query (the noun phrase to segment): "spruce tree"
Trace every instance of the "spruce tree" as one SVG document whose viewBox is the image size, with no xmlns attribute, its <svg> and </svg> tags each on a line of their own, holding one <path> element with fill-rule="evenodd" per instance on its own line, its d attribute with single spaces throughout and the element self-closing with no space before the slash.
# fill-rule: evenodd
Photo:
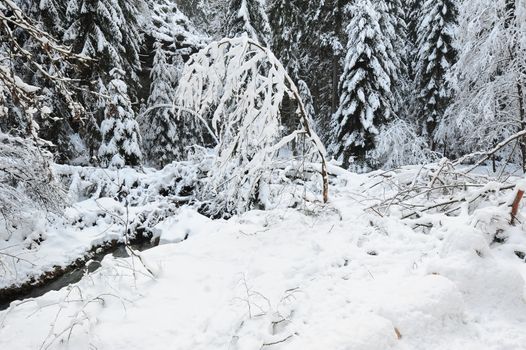
<svg viewBox="0 0 526 350">
<path fill-rule="evenodd" d="M 298 82 L 303 79 L 310 89 L 315 109 L 316 123 L 320 129 L 320 134 L 327 140 L 331 140 L 330 129 L 331 115 L 337 111 L 339 103 L 339 83 L 342 72 L 347 40 L 345 29 L 349 16 L 345 9 L 351 0 L 331 0 L 319 1 L 297 0 L 272 0 L 269 4 L 269 17 L 274 36 L 273 43 L 273 49 L 276 54 L 285 65 L 291 76 Z"/>
<path fill-rule="evenodd" d="M 227 0 L 194 0 L 192 1 L 175 1 L 180 11 L 198 28 L 200 32 L 205 33 L 210 37 L 219 40 L 225 36 L 225 24 L 228 13 L 229 1 Z"/>
<path fill-rule="evenodd" d="M 407 66 L 406 44 L 407 38 L 407 26 L 404 17 L 403 4 L 402 0 L 377 0 L 375 3 L 380 13 L 380 21 L 381 29 L 386 38 L 384 42 L 387 52 L 394 67 L 391 72 L 392 86 L 392 92 L 394 96 L 392 109 L 398 114 L 406 116 L 408 113 L 405 99 L 408 87 Z"/>
<path fill-rule="evenodd" d="M 419 0 L 405 0 L 404 5 L 404 20 L 406 24 L 407 28 L 408 38 L 409 44 L 416 45 L 417 37 L 416 32 L 417 34 L 417 29 L 421 15 L 422 2 Z"/>
<path fill-rule="evenodd" d="M 41 106 L 46 106 L 44 113 L 40 108 L 29 119 L 38 126 L 38 137 L 48 141 L 48 147 L 58 162 L 66 162 L 78 157 L 82 147 L 75 147 L 79 144 L 71 142 L 75 133 L 74 129 L 83 113 L 83 107 L 78 104 L 73 81 L 67 83 L 51 77 L 63 77 L 68 76 L 75 78 L 74 66 L 61 60 L 48 49 L 42 47 L 42 43 L 26 31 L 19 28 L 13 32 L 18 44 L 25 52 L 30 54 L 30 59 L 21 55 L 15 55 L 11 63 L 14 70 L 28 83 L 40 87 L 39 98 Z M 44 0 L 38 1 L 16 0 L 15 4 L 19 6 L 27 20 L 38 30 L 46 33 L 55 39 L 59 43 L 65 29 L 67 0 Z M 5 121 L 8 129 L 21 131 L 20 134 L 29 127 L 28 119 L 20 108 L 19 104 L 15 102 L 9 108 L 8 117 Z M 68 93 L 64 93 L 68 89 Z"/>
<path fill-rule="evenodd" d="M 260 0 L 230 0 L 228 12 L 228 16 L 225 30 L 227 37 L 236 37 L 245 33 L 252 39 L 264 46 L 270 46 L 271 40 L 271 31 L 268 17 L 266 13 L 264 3 Z"/>
<path fill-rule="evenodd" d="M 86 78 L 92 80 L 100 77 L 105 81 L 112 78 L 106 75 L 113 67 L 127 71 L 126 80 L 129 86 L 131 95 L 135 94 L 137 79 L 137 72 L 142 68 L 139 55 L 142 38 L 140 34 L 140 26 L 138 21 L 140 9 L 144 8 L 144 3 L 140 0 L 70 0 L 66 11 L 68 26 L 64 36 L 64 41 L 72 46 L 74 51 L 96 59 L 95 63 L 85 71 Z"/>
<path fill-rule="evenodd" d="M 58 38 L 62 36 L 65 30 L 66 20 L 67 0 L 41 0 L 39 6 L 39 13 L 42 21 L 48 33 Z"/>
<path fill-rule="evenodd" d="M 340 83 L 341 96 L 339 108 L 333 117 L 333 133 L 336 137 L 332 147 L 336 157 L 342 160 L 344 167 L 349 167 L 355 159 L 359 168 L 366 166 L 366 158 L 367 152 L 375 148 L 375 138 L 379 131 L 379 127 L 387 122 L 392 116 L 392 85 L 396 68 L 385 44 L 390 40 L 381 27 L 382 13 L 370 0 L 359 0 L 349 8 L 352 18 L 346 29 L 348 36 L 347 52 L 344 71 Z"/>
<path fill-rule="evenodd" d="M 78 75 L 84 86 L 84 92 L 79 99 L 89 113 L 79 127 L 80 135 L 85 142 L 90 156 L 95 156 L 100 146 L 101 135 L 100 124 L 106 117 L 107 104 L 112 102 L 105 99 L 112 77 L 108 74 L 113 68 L 127 72 L 123 79 L 127 85 L 126 94 L 123 99 L 134 100 L 139 88 L 138 73 L 141 68 L 139 54 L 142 37 L 140 33 L 139 11 L 144 8 L 143 0 L 69 0 L 66 15 L 67 27 L 63 37 L 65 43 L 72 46 L 73 51 L 95 59 L 94 63 L 84 67 Z M 87 90 L 95 91 L 98 95 L 87 92 Z"/>
<path fill-rule="evenodd" d="M 349 0 L 328 0 L 318 2 L 308 1 L 308 9 L 305 13 L 305 24 L 299 29 L 303 34 L 302 42 L 307 46 L 305 55 L 300 58 L 303 67 L 301 78 L 307 82 L 311 91 L 316 107 L 316 121 L 322 131 L 321 135 L 329 143 L 332 137 L 330 131 L 331 117 L 338 109 L 340 97 L 339 81 L 343 71 L 347 42 L 346 25 L 349 20 L 349 13 L 345 8 L 353 1 Z"/>
<path fill-rule="evenodd" d="M 287 69 L 289 73 L 294 79 L 299 80 L 300 76 L 304 76 L 304 59 L 308 53 L 308 43 L 306 23 L 308 19 L 309 0 L 272 0 L 269 4 L 269 22 L 271 26 L 273 35 L 272 46 L 273 52 L 276 54 Z"/>
<path fill-rule="evenodd" d="M 274 0 L 269 3 L 268 13 L 273 35 L 272 48 L 273 51 L 286 68 L 289 74 L 296 83 L 299 89 L 300 95 L 307 109 L 308 117 L 314 121 L 316 113 L 313 98 L 307 81 L 308 77 L 306 73 L 307 69 L 307 58 L 310 54 L 308 37 L 306 29 L 306 24 L 308 19 L 309 1 L 305 0 Z M 285 98 L 282 105 L 281 113 L 283 122 L 288 131 L 291 132 L 297 128 L 297 103 Z"/>
<path fill-rule="evenodd" d="M 416 28 L 416 40 L 415 85 L 417 89 L 417 98 L 416 117 L 424 127 L 425 132 L 432 141 L 435 129 L 450 102 L 450 93 L 446 81 L 446 76 L 456 60 L 456 52 L 452 44 L 455 24 L 457 20 L 457 10 L 452 0 L 426 0 L 422 5 L 420 13 L 421 17 Z M 434 142 L 431 142 L 431 148 L 435 148 Z"/>
<path fill-rule="evenodd" d="M 418 112 L 417 94 L 414 92 L 417 91 L 417 84 L 415 76 L 416 65 L 418 52 L 417 47 L 417 28 L 420 16 L 421 0 L 404 0 L 404 20 L 406 24 L 406 38 L 403 49 L 404 54 L 403 56 L 406 66 L 405 79 L 406 77 L 406 84 L 402 100 L 404 105 L 403 111 L 401 111 L 405 117 L 405 119 L 415 125 L 415 130 L 418 134 L 422 134 L 422 126 L 417 118 Z"/>
<path fill-rule="evenodd" d="M 102 143 L 99 149 L 99 155 L 102 165 L 112 167 L 121 168 L 127 165 L 132 166 L 140 165 L 142 157 L 140 147 L 141 138 L 138 125 L 130 101 L 128 97 L 127 86 L 123 80 L 125 72 L 116 68 L 110 71 L 110 75 L 112 79 L 108 85 L 108 89 L 107 93 L 110 97 L 110 101 L 107 102 L 104 112 L 104 120 L 101 125 Z"/>
<path fill-rule="evenodd" d="M 171 55 L 188 55 L 196 51 L 203 46 L 206 40 L 206 36 L 196 29 L 194 25 L 186 15 L 182 13 L 175 1 L 171 0 L 155 0 L 150 3 L 151 15 L 151 22 L 147 32 L 147 36 L 151 36 L 154 42 L 160 42 L 164 43 L 166 52 L 171 51 Z M 153 52 L 157 51 L 153 48 Z"/>
<path fill-rule="evenodd" d="M 155 43 L 155 55 L 152 69 L 150 74 L 151 78 L 151 91 L 147 103 L 147 110 L 140 122 L 143 139 L 143 148 L 145 151 L 145 158 L 154 166 L 162 167 L 175 160 L 182 158 L 183 146 L 181 142 L 177 123 L 177 119 L 173 111 L 170 107 L 175 96 L 175 91 L 182 67 L 183 63 L 181 57 L 177 56 L 175 62 L 171 63 L 167 61 L 166 51 L 161 42 Z"/>
<path fill-rule="evenodd" d="M 145 152 L 145 162 L 157 167 L 161 167 L 175 160 L 183 159 L 185 155 L 185 148 L 196 143 L 197 130 L 188 130 L 181 118 L 176 118 L 171 107 L 175 96 L 179 78 L 186 60 L 203 46 L 207 39 L 206 35 L 197 30 L 191 20 L 182 12 L 174 1 L 168 0 L 155 0 L 150 3 L 151 21 L 145 32 L 146 36 L 144 54 L 147 58 L 144 71 L 141 80 L 144 95 L 148 97 L 144 107 L 145 111 L 140 113 L 139 123 L 143 137 L 143 145 Z"/>
</svg>

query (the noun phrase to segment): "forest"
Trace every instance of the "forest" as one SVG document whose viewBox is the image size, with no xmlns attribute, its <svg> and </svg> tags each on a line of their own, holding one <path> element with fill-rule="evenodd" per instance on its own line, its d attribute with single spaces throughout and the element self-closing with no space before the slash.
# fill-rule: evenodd
<svg viewBox="0 0 526 350">
<path fill-rule="evenodd" d="M 523 202 L 526 183 L 526 0 L 0 0 L 0 349 L 236 349 L 240 350 L 319 349 L 349 350 L 424 349 L 522 349 L 526 348 L 526 215 Z"/>
</svg>

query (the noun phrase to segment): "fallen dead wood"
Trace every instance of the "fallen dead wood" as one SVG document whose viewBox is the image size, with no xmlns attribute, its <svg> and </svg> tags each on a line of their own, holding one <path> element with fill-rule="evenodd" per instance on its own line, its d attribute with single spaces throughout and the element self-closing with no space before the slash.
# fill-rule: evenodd
<svg viewBox="0 0 526 350">
<path fill-rule="evenodd" d="M 519 208 L 519 206 L 523 198 L 524 194 L 524 190 L 519 189 L 515 197 L 514 201 L 512 205 L 511 216 L 511 225 L 515 225 L 515 223 Z"/>
<path fill-rule="evenodd" d="M 480 199 L 485 197 L 491 193 L 494 193 L 513 189 L 516 186 L 503 186 L 497 190 L 493 189 L 489 189 L 485 191 L 470 199 L 466 196 L 461 197 L 447 201 L 428 206 L 420 210 L 416 210 L 402 217 L 402 219 L 407 219 L 425 212 L 428 212 L 434 209 L 446 210 L 448 211 L 443 212 L 447 215 L 449 215 L 461 209 L 461 207 L 455 207 L 455 208 L 447 210 L 447 207 L 448 207 L 454 204 L 458 204 L 467 202 L 471 204 Z"/>
</svg>

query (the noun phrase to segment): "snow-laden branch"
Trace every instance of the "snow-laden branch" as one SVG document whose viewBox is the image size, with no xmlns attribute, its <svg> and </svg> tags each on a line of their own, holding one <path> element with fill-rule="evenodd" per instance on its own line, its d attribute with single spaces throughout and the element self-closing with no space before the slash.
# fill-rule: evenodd
<svg viewBox="0 0 526 350">
<path fill-rule="evenodd" d="M 83 108 L 74 97 L 74 90 L 85 91 L 77 85 L 78 80 L 70 78 L 64 72 L 68 70 L 62 66 L 69 68 L 79 64 L 85 65 L 94 60 L 86 56 L 73 53 L 71 48 L 60 43 L 25 14 L 13 0 L 0 0 L 0 37 L 7 43 L 4 54 L 9 58 L 5 62 L 13 62 L 15 58 L 21 58 L 26 64 L 42 74 L 56 89 L 58 93 L 64 97 L 74 117 L 80 119 L 85 112 Z M 30 118 L 39 109 L 44 109 L 38 95 L 40 88 L 25 83 L 13 70 L 12 65 L 1 63 L 0 68 L 0 102 L 8 95 L 18 103 Z M 37 54 L 26 49 L 17 39 L 14 31 L 22 31 L 37 45 L 39 54 L 43 54 L 53 69 L 47 69 L 37 60 Z M 5 110 L 0 109 L 0 115 L 5 114 Z"/>
<path fill-rule="evenodd" d="M 453 165 L 458 165 L 469 159 L 479 156 L 483 156 L 480 160 L 468 170 L 468 173 L 472 171 L 480 166 L 498 152 L 509 144 L 514 141 L 522 138 L 526 136 L 526 130 L 522 130 L 509 137 L 505 140 L 501 142 L 491 149 L 487 151 L 483 152 L 476 152 L 462 157 L 453 163 Z"/>
<path fill-rule="evenodd" d="M 7 16 L 2 12 L 0 12 L 0 20 L 5 23 L 3 25 L 7 24 L 25 31 L 26 32 L 43 47 L 56 52 L 64 57 L 68 57 L 87 62 L 93 60 L 86 56 L 73 53 L 70 48 L 58 43 L 51 35 L 37 27 L 23 12 L 13 0 L 0 0 L 0 10 L 4 8 L 8 10 L 11 16 Z M 24 50 L 26 54 L 31 55 L 28 51 Z"/>
</svg>

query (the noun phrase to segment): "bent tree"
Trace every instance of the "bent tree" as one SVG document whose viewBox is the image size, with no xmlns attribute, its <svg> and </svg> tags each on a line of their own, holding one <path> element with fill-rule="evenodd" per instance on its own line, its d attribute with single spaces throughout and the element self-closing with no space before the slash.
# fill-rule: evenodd
<svg viewBox="0 0 526 350">
<path fill-rule="evenodd" d="M 249 209 L 258 195 L 261 200 L 267 184 L 271 181 L 273 171 L 280 167 L 287 160 L 294 160 L 292 144 L 305 142 L 309 149 L 305 154 L 315 155 L 321 165 L 323 202 L 328 202 L 328 183 L 327 166 L 324 146 L 310 125 L 307 112 L 297 87 L 283 66 L 270 50 L 245 35 L 234 39 L 225 39 L 212 43 L 193 56 L 186 65 L 181 77 L 174 104 L 179 117 L 194 119 L 197 117 L 204 132 L 207 132 L 215 144 L 214 171 L 210 172 L 208 181 L 201 192 L 213 211 L 220 212 L 240 212 Z M 281 118 L 281 107 L 285 97 L 295 101 L 297 108 L 298 128 L 285 136 Z"/>
</svg>

